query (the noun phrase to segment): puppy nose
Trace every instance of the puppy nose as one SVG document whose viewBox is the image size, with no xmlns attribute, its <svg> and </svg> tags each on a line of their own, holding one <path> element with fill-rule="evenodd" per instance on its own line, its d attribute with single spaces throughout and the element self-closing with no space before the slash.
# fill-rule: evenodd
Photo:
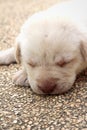
<svg viewBox="0 0 87 130">
<path fill-rule="evenodd" d="M 48 94 L 52 93 L 56 86 L 56 84 L 50 81 L 44 81 L 44 83 L 38 85 L 39 89 L 44 93 Z"/>
</svg>

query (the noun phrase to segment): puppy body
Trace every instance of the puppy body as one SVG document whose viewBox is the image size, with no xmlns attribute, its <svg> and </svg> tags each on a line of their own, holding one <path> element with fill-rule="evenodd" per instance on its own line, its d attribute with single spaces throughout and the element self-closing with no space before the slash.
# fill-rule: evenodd
<svg viewBox="0 0 87 130">
<path fill-rule="evenodd" d="M 22 78 L 20 78 L 20 72 L 16 77 L 14 80 L 17 84 L 21 85 L 21 80 L 23 83 L 23 79 L 29 78 L 28 79 L 29 83 L 34 92 L 41 94 L 45 94 L 49 93 L 54 94 L 58 94 L 63 93 L 69 90 L 72 86 L 78 73 L 87 67 L 87 13 L 86 15 L 87 9 L 87 4 L 86 0 L 74 0 L 72 1 L 64 2 L 50 8 L 45 11 L 40 12 L 35 14 L 28 19 L 23 26 L 19 35 L 16 40 L 16 44 L 14 54 L 15 52 L 15 58 L 17 62 L 21 62 L 22 65 L 24 69 L 21 74 L 23 74 Z M 2 64 L 1 60 L 0 59 L 0 64 Z M 10 53 L 9 56 L 11 56 Z"/>
</svg>

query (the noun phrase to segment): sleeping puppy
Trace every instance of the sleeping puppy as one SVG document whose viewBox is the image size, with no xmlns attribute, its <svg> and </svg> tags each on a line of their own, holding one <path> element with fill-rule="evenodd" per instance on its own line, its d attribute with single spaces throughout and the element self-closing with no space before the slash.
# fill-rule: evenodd
<svg viewBox="0 0 87 130">
<path fill-rule="evenodd" d="M 13 80 L 16 85 L 28 86 L 30 85 L 32 89 L 35 93 L 42 94 L 60 94 L 65 92 L 69 90 L 72 86 L 76 78 L 76 75 L 80 72 L 87 67 L 87 1 L 85 0 L 75 0 L 71 1 L 63 2 L 48 9 L 35 14 L 28 19 L 24 24 L 21 29 L 20 33 L 17 38 L 16 41 L 15 47 L 7 50 L 5 51 L 1 51 L 0 54 L 0 64 L 6 64 L 4 65 L 10 64 L 14 62 L 20 63 L 23 67 L 23 69 L 16 73 Z"/>
</svg>

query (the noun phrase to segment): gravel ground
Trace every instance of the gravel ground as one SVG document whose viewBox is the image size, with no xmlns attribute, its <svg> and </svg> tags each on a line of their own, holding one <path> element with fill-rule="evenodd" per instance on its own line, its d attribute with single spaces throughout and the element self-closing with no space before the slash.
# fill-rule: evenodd
<svg viewBox="0 0 87 130">
<path fill-rule="evenodd" d="M 87 77 L 87 70 L 86 70 L 78 76 L 73 88 L 67 93 L 63 95 L 59 95 L 50 96 L 52 95 L 42 96 L 34 94 L 30 88 L 26 87 L 15 86 L 12 82 L 12 75 L 18 70 L 20 66 L 15 64 L 16 65 L 4 66 L 0 66 L 0 130 L 87 130 L 87 80 L 86 75 Z M 41 9 L 47 8 L 49 6 L 59 1 L 60 0 L 0 0 L 0 50 L 5 49 L 12 46 L 19 31 L 21 26 L 27 17 L 37 11 Z"/>
</svg>

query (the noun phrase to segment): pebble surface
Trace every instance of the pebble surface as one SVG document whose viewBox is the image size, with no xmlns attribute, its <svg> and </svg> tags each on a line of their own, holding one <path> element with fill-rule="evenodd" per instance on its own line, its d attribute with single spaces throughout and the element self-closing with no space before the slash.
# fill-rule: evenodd
<svg viewBox="0 0 87 130">
<path fill-rule="evenodd" d="M 25 87 L 15 86 L 12 82 L 12 76 L 20 67 L 21 66 L 15 64 L 15 65 L 4 66 L 0 66 L 0 130 L 87 130 L 87 70 L 86 70 L 79 75 L 72 89 L 67 93 L 63 95 L 59 95 L 50 96 L 52 95 L 42 96 L 34 94 L 30 88 L 29 87 Z M 32 15 L 33 13 L 46 8 L 55 3 L 59 2 L 59 0 L 14 0 L 16 1 L 10 0 L 0 0 L 0 50 L 5 49 L 6 49 L 12 46 L 15 40 L 15 38 L 19 32 L 21 26 L 28 16 Z"/>
</svg>

